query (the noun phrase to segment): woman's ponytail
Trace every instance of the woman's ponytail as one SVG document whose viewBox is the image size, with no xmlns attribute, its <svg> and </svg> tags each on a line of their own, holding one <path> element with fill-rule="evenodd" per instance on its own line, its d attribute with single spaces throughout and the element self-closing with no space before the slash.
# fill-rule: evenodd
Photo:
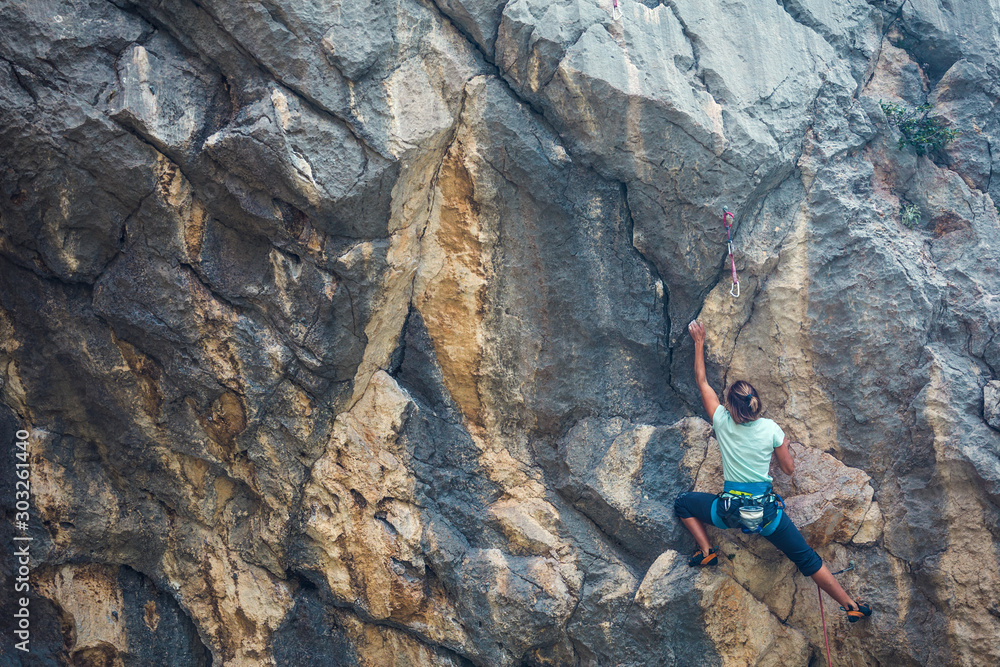
<svg viewBox="0 0 1000 667">
<path fill-rule="evenodd" d="M 758 418 L 763 409 L 762 402 L 753 386 L 742 380 L 732 384 L 727 393 L 727 407 L 735 422 L 742 424 L 753 421 Z"/>
</svg>

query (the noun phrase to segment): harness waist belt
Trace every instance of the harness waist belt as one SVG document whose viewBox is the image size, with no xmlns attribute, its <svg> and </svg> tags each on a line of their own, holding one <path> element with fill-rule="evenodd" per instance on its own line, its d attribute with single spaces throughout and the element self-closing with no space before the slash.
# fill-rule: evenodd
<svg viewBox="0 0 1000 667">
<path fill-rule="evenodd" d="M 772 488 L 771 482 L 738 482 L 724 481 L 723 493 L 729 493 L 736 495 L 762 496 L 770 492 Z"/>
<path fill-rule="evenodd" d="M 767 482 L 750 483 L 725 481 L 723 492 L 712 502 L 711 515 L 713 524 L 721 528 L 732 528 L 741 527 L 746 533 L 760 533 L 766 537 L 774 532 L 780 522 L 784 505 L 780 497 L 773 493 L 772 485 Z"/>
</svg>

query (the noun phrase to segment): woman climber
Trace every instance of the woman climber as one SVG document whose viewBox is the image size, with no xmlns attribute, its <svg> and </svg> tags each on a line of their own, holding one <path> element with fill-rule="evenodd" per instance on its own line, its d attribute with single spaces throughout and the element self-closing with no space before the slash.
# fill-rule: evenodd
<svg viewBox="0 0 1000 667">
<path fill-rule="evenodd" d="M 694 373 L 704 407 L 711 418 L 720 450 L 725 483 L 723 493 L 718 496 L 706 493 L 691 492 L 680 495 L 675 502 L 675 513 L 693 536 L 699 548 L 688 562 L 693 568 L 718 565 L 718 554 L 709 543 L 704 522 L 720 528 L 743 527 L 744 532 L 758 532 L 788 556 L 805 576 L 809 576 L 843 607 L 851 623 L 872 614 L 870 606 L 858 603 L 847 594 L 814 550 L 809 547 L 794 524 L 782 510 L 783 504 L 772 491 L 769 467 L 773 452 L 782 471 L 789 475 L 793 475 L 794 465 L 787 437 L 774 421 L 761 417 L 762 403 L 754 388 L 744 380 L 734 383 L 726 393 L 726 406 L 720 404 L 718 397 L 707 381 L 704 358 L 705 327 L 695 320 L 688 327 L 695 344 Z"/>
</svg>

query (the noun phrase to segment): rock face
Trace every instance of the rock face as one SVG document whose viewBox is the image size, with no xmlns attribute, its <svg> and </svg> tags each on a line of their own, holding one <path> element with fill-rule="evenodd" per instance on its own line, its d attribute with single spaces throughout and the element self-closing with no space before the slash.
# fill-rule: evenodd
<svg viewBox="0 0 1000 667">
<path fill-rule="evenodd" d="M 866 623 L 828 622 L 836 663 L 974 666 L 1000 663 L 1000 377 L 1000 179 L 992 178 L 1000 155 L 1000 14 L 994 1 L 621 0 L 622 20 L 612 20 L 610 0 L 402 0 L 316 3 L 303 0 L 38 1 L 0 7 L 0 429 L 13 461 L 17 430 L 31 431 L 32 653 L 0 652 L 0 665 L 808 665 L 824 659 L 816 588 L 763 539 L 709 529 L 726 557 L 714 572 L 687 568 L 692 541 L 673 516 L 672 499 L 686 490 L 719 491 L 722 464 L 694 385 L 686 323 L 697 315 L 708 327 L 709 378 L 716 388 L 748 378 L 794 443 L 796 474 L 773 473 L 790 515 L 830 566 L 849 590 L 877 611 Z M 878 102 L 930 106 L 959 137 L 921 157 L 888 124 Z M 4 465 L 2 539 L 15 543 L 15 469 Z M 743 294 L 732 299 L 722 207 L 735 212 L 733 243 Z M 16 563 L 4 558 L 2 606 L 11 609 Z"/>
</svg>

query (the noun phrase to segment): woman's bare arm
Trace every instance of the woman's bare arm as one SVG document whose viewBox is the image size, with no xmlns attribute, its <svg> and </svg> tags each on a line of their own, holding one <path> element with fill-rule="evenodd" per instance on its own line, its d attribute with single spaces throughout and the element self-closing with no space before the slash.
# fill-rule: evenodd
<svg viewBox="0 0 1000 667">
<path fill-rule="evenodd" d="M 703 405 L 708 414 L 709 420 L 713 420 L 714 414 L 720 403 L 717 395 L 708 383 L 705 367 L 704 352 L 705 328 L 700 322 L 694 321 L 689 324 L 689 332 L 694 342 L 695 347 L 694 368 L 695 380 L 700 393 Z"/>
<path fill-rule="evenodd" d="M 780 469 L 786 474 L 790 476 L 794 473 L 794 462 L 791 451 L 789 446 L 790 442 L 789 438 L 785 437 L 782 444 L 773 451 L 775 455 Z"/>
</svg>

